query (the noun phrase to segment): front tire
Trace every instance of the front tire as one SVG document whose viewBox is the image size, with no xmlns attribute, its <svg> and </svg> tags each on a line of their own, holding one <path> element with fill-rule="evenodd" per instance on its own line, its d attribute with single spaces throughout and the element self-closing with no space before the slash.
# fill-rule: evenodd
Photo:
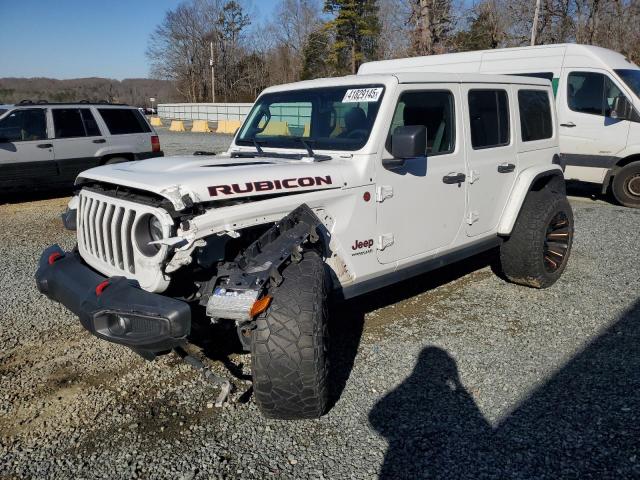
<svg viewBox="0 0 640 480">
<path fill-rule="evenodd" d="M 542 190 L 529 192 L 510 236 L 500 247 L 499 258 L 497 266 L 500 274 L 511 282 L 536 288 L 546 288 L 552 285 L 559 279 L 566 267 L 572 245 L 574 229 L 574 220 L 571 207 L 565 196 L 546 188 Z"/>
<path fill-rule="evenodd" d="M 640 162 L 634 162 L 627 165 L 615 174 L 612 185 L 612 191 L 617 201 L 624 206 L 634 208 L 640 208 Z"/>
<path fill-rule="evenodd" d="M 268 309 L 257 318 L 251 341 L 251 356 L 255 402 L 267 418 L 291 419 L 317 418 L 321 416 L 327 408 L 328 396 L 327 376 L 328 372 L 327 280 L 324 263 L 316 251 L 306 251 L 301 261 L 297 263 L 291 262 L 282 272 L 283 281 L 280 285 L 272 288 L 269 292 L 273 299 Z"/>
</svg>

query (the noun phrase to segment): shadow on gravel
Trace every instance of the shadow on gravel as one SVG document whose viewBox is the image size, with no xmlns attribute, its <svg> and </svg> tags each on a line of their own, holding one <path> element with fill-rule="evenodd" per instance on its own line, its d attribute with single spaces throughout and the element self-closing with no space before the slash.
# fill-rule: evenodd
<svg viewBox="0 0 640 480">
<path fill-rule="evenodd" d="M 493 262 L 496 252 L 491 251 L 448 266 L 404 281 L 348 301 L 334 301 L 330 307 L 329 326 L 330 349 L 329 353 L 330 369 L 330 409 L 338 401 L 350 376 L 355 361 L 364 327 L 366 314 L 373 311 L 396 303 L 441 286 L 488 266 Z M 390 323 L 396 319 L 389 318 Z"/>
<path fill-rule="evenodd" d="M 612 205 L 619 206 L 619 205 L 610 193 L 602 194 L 602 185 L 572 180 L 568 180 L 566 183 L 566 187 L 567 195 L 571 196 L 580 197 L 594 201 L 599 200 L 603 201 Z"/>
<path fill-rule="evenodd" d="M 431 346 L 423 350 L 410 377 L 376 404 L 369 416 L 372 426 L 389 441 L 389 445 L 381 471 L 381 478 L 636 478 L 640 475 L 640 332 L 640 301 L 638 301 L 624 315 L 536 390 L 494 428 L 486 421 L 472 398 L 460 383 L 455 360 L 443 350 Z"/>
</svg>

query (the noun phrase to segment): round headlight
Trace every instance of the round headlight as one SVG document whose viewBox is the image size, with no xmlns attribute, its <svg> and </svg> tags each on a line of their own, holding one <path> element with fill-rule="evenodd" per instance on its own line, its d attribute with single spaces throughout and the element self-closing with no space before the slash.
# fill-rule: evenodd
<svg viewBox="0 0 640 480">
<path fill-rule="evenodd" d="M 150 243 L 164 238 L 162 225 L 159 219 L 155 216 L 151 214 L 145 214 L 138 222 L 135 229 L 135 236 L 138 249 L 145 255 L 150 257 L 155 256 L 162 246 L 159 244 Z"/>
<path fill-rule="evenodd" d="M 150 220 L 148 221 L 149 235 L 152 240 L 150 241 L 157 241 L 162 239 L 163 235 L 162 226 L 159 219 L 154 216 L 150 216 Z"/>
</svg>

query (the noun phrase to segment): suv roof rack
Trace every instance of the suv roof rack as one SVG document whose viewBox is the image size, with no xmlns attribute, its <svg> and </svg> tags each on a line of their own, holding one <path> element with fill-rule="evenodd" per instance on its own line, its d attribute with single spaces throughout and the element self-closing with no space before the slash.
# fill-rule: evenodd
<svg viewBox="0 0 640 480">
<path fill-rule="evenodd" d="M 80 104 L 87 105 L 110 105 L 125 106 L 129 106 L 128 104 L 124 103 L 108 102 L 110 101 L 104 99 L 96 101 L 92 101 L 85 99 L 74 102 L 51 102 L 42 99 L 35 101 L 28 99 L 24 99 L 17 103 L 17 105 L 32 105 L 36 104 L 41 105 L 41 104 L 52 105 L 76 105 Z"/>
</svg>

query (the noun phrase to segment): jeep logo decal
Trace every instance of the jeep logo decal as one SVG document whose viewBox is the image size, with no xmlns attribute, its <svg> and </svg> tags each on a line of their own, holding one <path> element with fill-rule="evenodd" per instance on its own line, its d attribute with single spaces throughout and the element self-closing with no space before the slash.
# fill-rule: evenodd
<svg viewBox="0 0 640 480">
<path fill-rule="evenodd" d="M 313 177 L 290 178 L 279 180 L 271 180 L 252 182 L 247 182 L 242 184 L 218 185 L 208 187 L 209 194 L 213 197 L 223 195 L 246 194 L 246 193 L 267 191 L 287 189 L 305 188 L 315 186 L 332 185 L 332 178 L 328 175 L 324 177 L 319 176 Z"/>
<path fill-rule="evenodd" d="M 356 240 L 351 248 L 355 252 L 350 255 L 353 256 L 357 256 L 367 254 L 372 252 L 372 247 L 374 243 L 373 239 L 369 239 L 362 241 Z"/>
</svg>

